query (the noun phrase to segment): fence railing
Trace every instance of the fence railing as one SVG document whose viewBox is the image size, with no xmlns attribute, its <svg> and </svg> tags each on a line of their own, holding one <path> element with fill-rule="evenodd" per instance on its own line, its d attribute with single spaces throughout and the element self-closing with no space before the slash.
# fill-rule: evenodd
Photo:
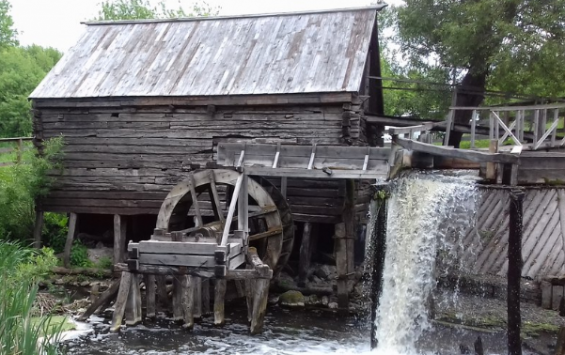
<svg viewBox="0 0 565 355">
<path fill-rule="evenodd" d="M 0 167 L 5 166 L 13 165 L 15 160 L 7 161 L 1 158 L 7 155 L 12 155 L 10 154 L 16 153 L 15 161 L 18 163 L 22 162 L 23 153 L 26 149 L 25 150 L 24 142 L 33 140 L 33 137 L 17 137 L 13 138 L 0 138 Z"/>
<path fill-rule="evenodd" d="M 457 111 L 472 111 L 470 126 L 470 149 L 474 148 L 478 137 L 477 132 L 478 127 L 488 127 L 489 139 L 497 139 L 501 147 L 506 140 L 511 139 L 514 146 L 518 146 L 524 149 L 535 150 L 539 149 L 561 147 L 565 146 L 565 132 L 559 137 L 558 127 L 564 128 L 565 112 L 565 103 L 553 104 L 522 106 L 490 107 L 451 107 L 446 120 L 445 129 L 446 133 L 444 145 L 448 145 L 450 132 L 454 129 L 454 118 Z"/>
</svg>

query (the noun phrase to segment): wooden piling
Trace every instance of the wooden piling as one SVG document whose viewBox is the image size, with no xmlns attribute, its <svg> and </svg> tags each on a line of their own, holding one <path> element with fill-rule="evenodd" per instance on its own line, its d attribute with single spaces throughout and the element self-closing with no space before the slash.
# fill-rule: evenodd
<svg viewBox="0 0 565 355">
<path fill-rule="evenodd" d="M 215 287 L 214 308 L 214 325 L 223 325 L 225 322 L 224 305 L 226 289 L 226 279 L 216 279 Z"/>
<path fill-rule="evenodd" d="M 497 175 L 496 168 L 497 164 L 492 162 L 487 162 L 486 165 L 486 179 L 488 180 L 495 181 L 497 177 Z M 489 153 L 498 153 L 499 146 L 498 143 L 498 139 L 491 139 L 489 143 Z"/>
<path fill-rule="evenodd" d="M 521 327 L 520 292 L 520 285 L 522 269 L 522 255 L 521 251 L 522 241 L 523 203 L 524 191 L 517 189 L 510 191 L 509 231 L 508 240 L 508 261 L 507 284 L 507 295 L 508 353 L 511 355 L 522 355 L 522 344 L 520 335 Z"/>
<path fill-rule="evenodd" d="M 117 332 L 120 328 L 122 323 L 127 300 L 130 291 L 131 285 L 131 273 L 127 272 L 122 272 L 119 289 L 114 308 L 114 312 L 112 320 L 112 325 L 110 329 L 111 332 Z"/>
<path fill-rule="evenodd" d="M 268 279 L 258 279 L 254 281 L 255 286 L 253 298 L 253 311 L 250 328 L 250 334 L 257 334 L 263 331 L 264 319 L 266 309 L 268 296 L 268 292 L 270 280 Z"/>
<path fill-rule="evenodd" d="M 308 271 L 310 267 L 311 255 L 311 234 L 312 226 L 310 222 L 304 223 L 304 227 L 302 235 L 302 240 L 300 248 L 299 263 L 299 272 L 298 287 L 304 287 L 308 276 Z"/>
<path fill-rule="evenodd" d="M 72 246 L 76 232 L 77 220 L 77 214 L 75 213 L 70 213 L 68 231 L 67 237 L 64 250 L 64 257 L 63 255 L 64 266 L 68 268 L 70 265 L 70 257 Z"/>
<path fill-rule="evenodd" d="M 377 200 L 371 202 L 376 204 L 376 218 L 371 243 L 372 251 L 371 290 L 372 311 L 371 314 L 371 349 L 377 348 L 378 340 L 375 335 L 377 330 L 376 323 L 376 317 L 379 306 L 380 297 L 382 293 L 383 276 L 386 250 L 386 241 L 387 199 L 388 193 L 383 187 L 376 192 Z"/>
<path fill-rule="evenodd" d="M 131 274 L 130 290 L 128 296 L 126 304 L 125 315 L 126 321 L 126 325 L 130 326 L 134 326 L 142 322 L 142 305 L 139 278 L 138 274 Z"/>
<path fill-rule="evenodd" d="M 157 292 L 158 298 L 162 305 L 166 307 L 170 305 L 166 284 L 166 277 L 163 275 L 156 275 L 155 278 L 156 278 L 157 286 Z"/>
<path fill-rule="evenodd" d="M 156 282 L 155 275 L 151 274 L 145 274 L 146 294 L 146 318 L 155 318 L 156 314 Z"/>
<path fill-rule="evenodd" d="M 193 290 L 193 314 L 194 318 L 198 319 L 202 318 L 202 279 L 199 277 L 193 276 L 195 277 L 191 277 L 191 287 Z"/>
<path fill-rule="evenodd" d="M 183 327 L 187 329 L 192 329 L 194 325 L 195 309 L 195 300 L 196 292 L 195 282 L 196 277 L 188 276 L 182 276 L 181 289 L 183 292 L 181 296 L 182 311 L 183 319 Z"/>
<path fill-rule="evenodd" d="M 210 281 L 209 279 L 206 279 L 202 280 L 202 315 L 209 315 L 211 311 L 210 310 Z"/>
</svg>

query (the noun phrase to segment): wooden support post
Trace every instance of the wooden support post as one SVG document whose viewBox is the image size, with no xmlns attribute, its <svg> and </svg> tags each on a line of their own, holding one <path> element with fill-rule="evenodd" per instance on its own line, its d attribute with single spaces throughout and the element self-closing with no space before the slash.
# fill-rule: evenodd
<svg viewBox="0 0 565 355">
<path fill-rule="evenodd" d="M 206 279 L 202 280 L 202 287 L 201 285 L 202 291 L 202 315 L 209 315 L 211 311 L 210 310 L 210 279 Z"/>
<path fill-rule="evenodd" d="M 346 194 L 345 207 L 343 215 L 345 225 L 347 256 L 347 268 L 348 282 L 349 280 L 349 275 L 354 274 L 354 247 L 357 236 L 355 213 L 357 186 L 355 180 L 346 180 Z"/>
<path fill-rule="evenodd" d="M 34 239 L 34 247 L 38 249 L 41 248 L 42 244 L 41 235 L 42 237 L 42 231 L 44 223 L 44 212 L 40 210 L 36 210 L 35 222 L 34 227 L 33 235 Z"/>
<path fill-rule="evenodd" d="M 312 226 L 310 222 L 305 222 L 302 237 L 302 241 L 300 249 L 299 264 L 299 274 L 298 287 L 304 287 L 308 276 L 308 271 L 310 267 L 311 255 L 311 234 Z"/>
<path fill-rule="evenodd" d="M 489 180 L 496 180 L 497 173 L 496 172 L 496 163 L 488 162 L 486 164 L 486 179 Z M 497 153 L 498 151 L 498 139 L 491 139 L 489 145 L 489 153 Z"/>
<path fill-rule="evenodd" d="M 522 355 L 522 344 L 520 335 L 521 327 L 520 294 L 520 285 L 522 269 L 522 234 L 523 212 L 523 202 L 524 194 L 522 190 L 517 189 L 510 191 L 509 231 L 508 238 L 508 261 L 507 284 L 507 295 L 508 353 L 511 355 Z"/>
<path fill-rule="evenodd" d="M 347 253 L 345 227 L 344 223 L 340 223 L 335 225 L 334 244 L 337 274 L 337 287 L 338 305 L 340 308 L 344 308 L 348 307 L 348 298 L 347 275 Z"/>
<path fill-rule="evenodd" d="M 222 325 L 225 323 L 224 304 L 226 289 L 226 279 L 216 279 L 215 287 L 214 308 L 214 325 Z"/>
<path fill-rule="evenodd" d="M 72 246 L 74 239 L 76 231 L 77 223 L 77 214 L 75 213 L 70 213 L 68 232 L 66 241 L 65 246 L 63 259 L 64 261 L 64 266 L 68 268 L 70 264 L 70 257 Z"/>
<path fill-rule="evenodd" d="M 257 279 L 254 281 L 255 285 L 253 299 L 253 312 L 251 321 L 250 332 L 252 334 L 257 334 L 261 332 L 263 328 L 268 296 L 269 285 L 270 281 L 269 279 Z"/>
<path fill-rule="evenodd" d="M 112 321 L 112 325 L 110 329 L 111 332 L 116 332 L 119 330 L 122 323 L 127 301 L 131 286 L 132 274 L 128 272 L 122 272 L 118 294 L 116 299 Z"/>
<path fill-rule="evenodd" d="M 193 290 L 193 317 L 197 319 L 202 318 L 202 278 L 194 276 L 191 279 L 191 287 Z"/>
<path fill-rule="evenodd" d="M 114 215 L 114 264 L 121 263 L 124 261 L 124 256 L 126 240 L 126 222 L 124 217 L 119 215 Z"/>
<path fill-rule="evenodd" d="M 166 277 L 163 275 L 156 275 L 158 300 L 159 299 L 162 303 L 163 305 L 167 306 L 170 304 L 166 287 Z"/>
<path fill-rule="evenodd" d="M 186 276 L 182 275 L 174 275 L 173 278 L 172 302 L 173 306 L 173 321 L 181 321 L 184 319 L 184 315 L 182 303 L 183 294 L 186 293 L 183 289 L 183 283 Z"/>
<path fill-rule="evenodd" d="M 85 321 L 99 308 L 110 301 L 115 298 L 118 293 L 120 282 L 121 281 L 117 280 L 112 283 L 110 287 L 97 298 L 87 309 L 83 314 L 78 317 L 78 321 Z"/>
<path fill-rule="evenodd" d="M 156 280 L 155 275 L 151 274 L 145 274 L 146 294 L 146 318 L 155 318 L 156 314 Z"/>
<path fill-rule="evenodd" d="M 130 326 L 134 326 L 138 324 L 142 321 L 142 311 L 141 296 L 139 280 L 139 276 L 136 274 L 131 274 L 130 291 L 127 298 L 125 314 L 126 321 L 126 325 Z"/>
<path fill-rule="evenodd" d="M 380 299 L 382 292 L 382 287 L 384 266 L 386 251 L 386 239 L 387 201 L 387 193 L 385 189 L 380 189 L 377 193 L 378 200 L 371 202 L 376 204 L 376 219 L 374 228 L 371 236 L 372 258 L 373 263 L 371 273 L 371 299 L 372 303 L 371 324 L 371 349 L 377 348 L 378 340 L 376 337 L 376 317 Z"/>
<path fill-rule="evenodd" d="M 253 316 L 253 302 L 255 287 L 255 279 L 249 278 L 245 279 L 246 297 L 247 310 L 248 312 L 247 317 L 249 324 L 251 323 Z M 253 267 L 249 265 L 247 265 L 246 269 L 252 269 Z"/>
<path fill-rule="evenodd" d="M 195 277 L 189 276 L 182 276 L 181 288 L 183 291 L 181 298 L 183 319 L 184 322 L 183 327 L 187 329 L 192 329 L 194 325 L 195 307 L 195 298 L 196 292 L 195 281 Z"/>
<path fill-rule="evenodd" d="M 558 336 L 556 346 L 553 354 L 556 355 L 565 355 L 565 327 L 561 325 L 558 332 Z"/>
</svg>

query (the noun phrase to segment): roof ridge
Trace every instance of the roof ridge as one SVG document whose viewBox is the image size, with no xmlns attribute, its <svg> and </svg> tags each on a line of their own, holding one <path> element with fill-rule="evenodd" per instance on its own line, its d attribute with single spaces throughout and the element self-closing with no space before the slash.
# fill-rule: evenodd
<svg viewBox="0 0 565 355">
<path fill-rule="evenodd" d="M 389 5 L 383 3 L 381 4 L 360 7 L 338 8 L 331 9 L 311 10 L 290 12 L 266 13 L 251 14 L 205 17 L 207 16 L 181 18 L 159 19 L 127 20 L 105 21 L 85 21 L 80 23 L 90 26 L 103 25 L 117 25 L 140 24 L 157 23 L 180 22 L 203 21 L 222 20 L 266 17 L 287 16 L 294 16 L 340 12 L 348 12 L 374 10 L 379 11 Z"/>
</svg>

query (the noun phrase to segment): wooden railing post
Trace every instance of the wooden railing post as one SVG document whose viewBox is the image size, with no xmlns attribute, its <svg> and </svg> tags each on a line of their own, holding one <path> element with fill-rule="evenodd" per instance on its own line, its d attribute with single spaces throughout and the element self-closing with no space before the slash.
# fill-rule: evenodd
<svg viewBox="0 0 565 355">
<path fill-rule="evenodd" d="M 23 143 L 22 138 L 19 138 L 17 142 L 17 147 L 18 145 L 17 152 L 17 162 L 19 165 L 22 161 L 23 145 Z"/>
</svg>

